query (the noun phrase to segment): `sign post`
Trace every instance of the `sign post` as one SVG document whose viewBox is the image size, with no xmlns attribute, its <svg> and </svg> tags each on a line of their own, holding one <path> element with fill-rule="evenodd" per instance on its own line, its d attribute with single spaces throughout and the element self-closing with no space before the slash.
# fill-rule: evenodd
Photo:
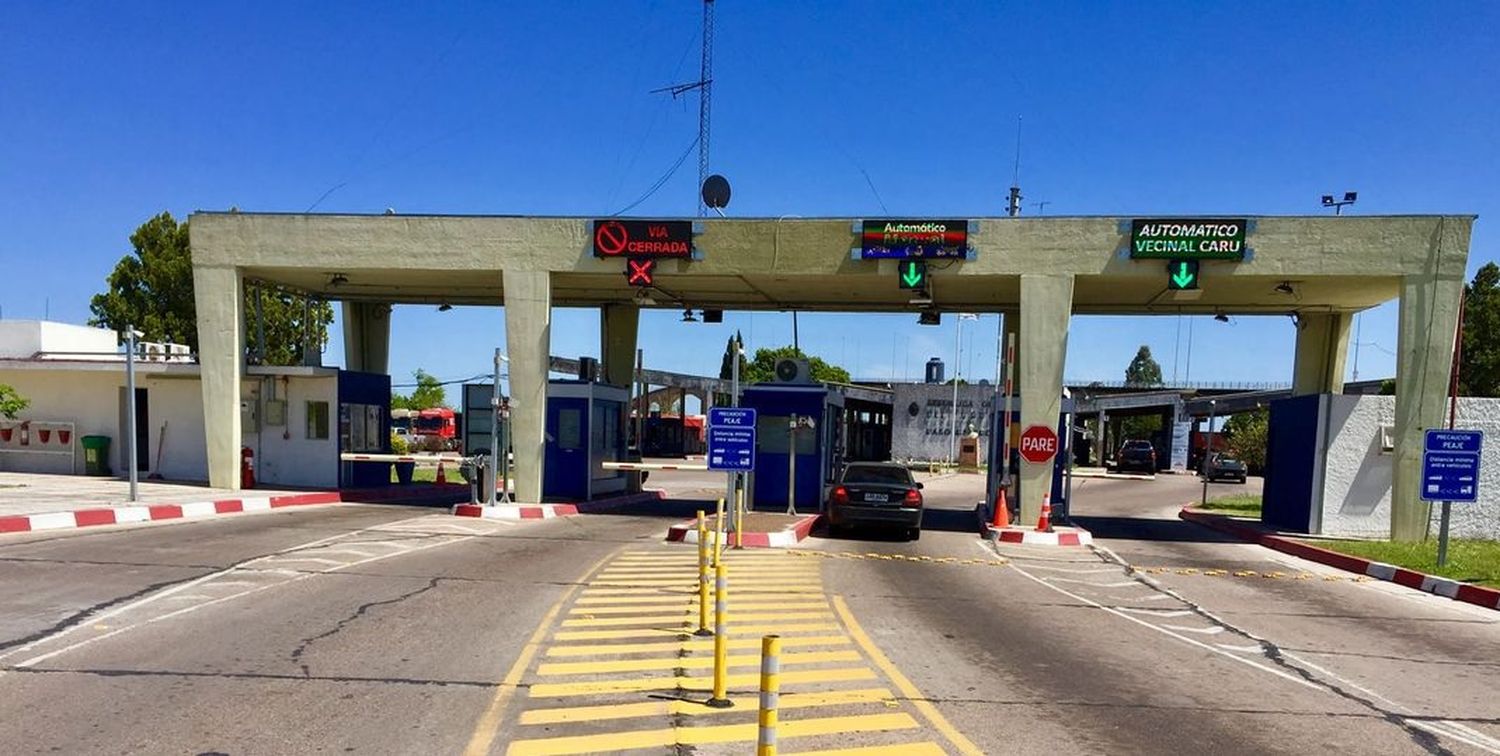
<svg viewBox="0 0 1500 756">
<path fill-rule="evenodd" d="M 1446 565 L 1451 503 L 1474 503 L 1478 501 L 1478 484 L 1483 432 L 1475 430 L 1430 430 L 1425 432 L 1421 492 L 1422 501 L 1441 501 L 1441 514 L 1437 561 L 1439 568 Z"/>
</svg>

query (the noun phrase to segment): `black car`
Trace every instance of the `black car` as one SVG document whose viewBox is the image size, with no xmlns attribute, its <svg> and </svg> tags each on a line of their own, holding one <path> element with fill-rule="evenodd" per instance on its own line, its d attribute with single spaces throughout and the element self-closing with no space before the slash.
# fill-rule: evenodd
<svg viewBox="0 0 1500 756">
<path fill-rule="evenodd" d="M 904 530 L 909 539 L 916 540 L 920 535 L 923 507 L 922 484 L 914 480 L 909 470 L 902 466 L 888 463 L 853 463 L 845 467 L 839 481 L 830 491 L 827 515 L 831 532 L 853 525 L 873 525 Z"/>
<path fill-rule="evenodd" d="M 1149 441 L 1143 440 L 1127 440 L 1121 447 L 1117 455 L 1116 462 L 1117 471 L 1122 472 L 1133 470 L 1155 475 L 1157 468 L 1157 457 L 1155 449 Z"/>
<path fill-rule="evenodd" d="M 1246 482 L 1247 474 L 1247 467 L 1244 462 L 1222 453 L 1211 455 L 1204 468 L 1204 475 L 1209 481 L 1220 480 L 1232 480 L 1242 484 Z"/>
</svg>

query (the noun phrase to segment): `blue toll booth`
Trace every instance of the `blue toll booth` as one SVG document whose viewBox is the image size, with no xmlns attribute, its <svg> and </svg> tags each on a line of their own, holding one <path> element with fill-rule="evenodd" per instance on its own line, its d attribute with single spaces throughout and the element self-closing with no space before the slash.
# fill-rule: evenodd
<svg viewBox="0 0 1500 756">
<path fill-rule="evenodd" d="M 543 497 L 550 500 L 585 501 L 604 495 L 624 493 L 627 489 L 628 479 L 626 472 L 603 470 L 603 462 L 625 461 L 627 454 L 627 425 L 628 389 L 601 383 L 573 380 L 551 380 L 548 385 L 543 473 Z"/>
<path fill-rule="evenodd" d="M 798 511 L 816 512 L 822 509 L 828 484 L 833 482 L 844 464 L 844 395 L 819 384 L 769 383 L 752 386 L 743 390 L 741 405 L 757 410 L 757 443 L 754 472 L 750 476 L 750 499 L 753 510 L 785 511 L 788 503 L 790 462 L 794 434 L 796 461 L 795 502 Z M 794 432 L 791 427 L 793 416 L 811 419 Z"/>
</svg>

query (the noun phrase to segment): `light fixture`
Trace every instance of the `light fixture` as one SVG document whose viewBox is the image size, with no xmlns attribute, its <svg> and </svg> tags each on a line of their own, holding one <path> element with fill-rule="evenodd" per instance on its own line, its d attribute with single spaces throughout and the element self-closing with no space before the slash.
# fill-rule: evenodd
<svg viewBox="0 0 1500 756">
<path fill-rule="evenodd" d="M 347 284 L 349 280 L 347 276 L 341 273 L 335 273 L 330 276 L 328 283 L 328 287 L 338 287 Z"/>
<path fill-rule="evenodd" d="M 683 311 L 683 315 L 680 322 L 698 322 L 697 318 L 694 316 L 693 312 L 690 308 Z"/>
<path fill-rule="evenodd" d="M 1335 209 L 1335 215 L 1341 215 L 1342 206 L 1354 204 L 1357 200 L 1357 192 L 1353 191 L 1347 191 L 1343 193 L 1342 200 L 1336 200 L 1333 194 L 1327 194 L 1321 195 L 1321 205 L 1326 208 L 1331 207 Z"/>
<path fill-rule="evenodd" d="M 1214 320 L 1223 323 L 1227 323 L 1231 321 L 1229 317 L 1221 311 L 1214 314 Z"/>
<path fill-rule="evenodd" d="M 650 296 L 648 288 L 638 288 L 633 296 L 632 301 L 635 306 L 642 307 L 649 307 L 654 306 L 658 303 Z"/>
<path fill-rule="evenodd" d="M 1274 288 L 1275 292 L 1282 294 L 1291 295 L 1295 293 L 1290 281 L 1282 281 Z"/>
<path fill-rule="evenodd" d="M 438 306 L 437 310 L 440 312 L 446 312 L 451 310 L 454 308 L 451 304 L 444 302 Z"/>
</svg>

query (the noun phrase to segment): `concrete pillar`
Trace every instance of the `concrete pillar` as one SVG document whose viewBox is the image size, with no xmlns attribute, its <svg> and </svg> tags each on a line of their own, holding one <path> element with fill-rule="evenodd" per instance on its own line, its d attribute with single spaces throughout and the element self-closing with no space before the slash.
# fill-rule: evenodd
<svg viewBox="0 0 1500 756">
<path fill-rule="evenodd" d="M 244 365 L 244 322 L 242 280 L 239 271 L 232 267 L 211 267 L 195 265 L 193 271 L 198 340 L 198 358 L 200 362 L 209 484 L 215 488 L 235 490 L 240 489 L 241 403 L 241 381 Z"/>
<path fill-rule="evenodd" d="M 639 308 L 631 305 L 612 304 L 600 307 L 601 358 L 603 379 L 605 383 L 623 387 L 631 387 L 634 375 L 639 317 Z"/>
<path fill-rule="evenodd" d="M 1039 275 L 1022 275 L 1020 284 L 1021 318 L 1018 346 L 1018 383 L 1021 401 L 1021 428 L 1040 425 L 1055 429 L 1059 423 L 1066 351 L 1074 283 L 1073 276 Z M 1039 465 L 1028 463 L 1023 458 L 1019 477 L 1021 485 L 1021 523 L 1034 524 L 1039 516 L 1043 494 L 1051 491 L 1053 462 Z"/>
<path fill-rule="evenodd" d="M 1339 394 L 1343 389 L 1345 365 L 1348 351 L 1352 314 L 1344 312 L 1327 313 L 1304 313 L 1300 315 L 1297 333 L 1292 392 L 1294 396 L 1326 393 Z"/>
<path fill-rule="evenodd" d="M 391 306 L 385 303 L 353 302 L 341 302 L 345 365 L 346 370 L 385 374 L 389 371 L 390 316 Z"/>
<path fill-rule="evenodd" d="M 1015 335 L 1017 344 L 1016 365 L 1018 370 L 1021 360 L 1020 335 L 1019 337 L 1021 320 L 1019 311 L 1004 311 L 1002 320 L 1003 326 L 999 348 L 1003 357 L 1003 351 L 1011 336 Z"/>
<path fill-rule="evenodd" d="M 541 501 L 542 493 L 546 401 L 550 347 L 550 273 L 545 271 L 512 271 L 503 273 L 504 302 L 512 413 L 511 425 L 517 502 L 536 503 Z"/>
<path fill-rule="evenodd" d="M 1399 310 L 1395 412 L 1395 442 L 1392 489 L 1391 531 L 1393 540 L 1412 541 L 1422 539 L 1427 531 L 1430 507 L 1420 499 L 1421 469 L 1425 429 L 1446 427 L 1448 390 L 1460 299 L 1465 282 L 1460 278 L 1439 278 L 1428 276 L 1407 276 L 1402 283 Z"/>
</svg>

